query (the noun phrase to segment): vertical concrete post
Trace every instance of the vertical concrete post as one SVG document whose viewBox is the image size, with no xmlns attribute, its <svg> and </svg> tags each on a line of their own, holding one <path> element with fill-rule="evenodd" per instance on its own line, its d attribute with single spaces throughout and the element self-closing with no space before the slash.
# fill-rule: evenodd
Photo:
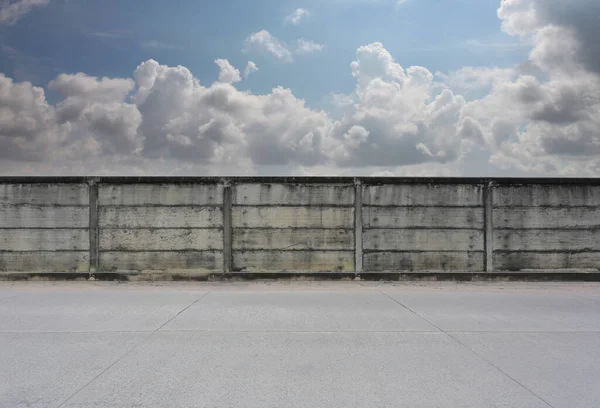
<svg viewBox="0 0 600 408">
<path fill-rule="evenodd" d="M 488 182 L 484 187 L 483 195 L 484 203 L 484 217 L 485 239 L 485 271 L 489 273 L 493 271 L 493 193 L 494 187 L 493 182 Z"/>
<path fill-rule="evenodd" d="M 223 274 L 231 274 L 233 257 L 232 248 L 233 231 L 232 224 L 232 191 L 231 182 L 228 180 L 223 180 L 223 254 Z"/>
<path fill-rule="evenodd" d="M 363 187 L 362 182 L 358 179 L 354 179 L 355 189 L 354 224 L 355 246 L 355 272 L 357 275 L 363 272 L 363 240 L 362 236 L 363 230 L 362 204 L 363 194 Z"/>
<path fill-rule="evenodd" d="M 88 182 L 89 210 L 89 268 L 90 274 L 99 271 L 99 223 L 98 186 L 99 179 L 95 178 L 90 178 Z"/>
</svg>

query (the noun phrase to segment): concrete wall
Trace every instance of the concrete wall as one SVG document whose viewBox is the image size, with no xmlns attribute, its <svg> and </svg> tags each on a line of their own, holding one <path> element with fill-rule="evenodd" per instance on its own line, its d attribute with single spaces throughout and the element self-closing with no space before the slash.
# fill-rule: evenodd
<svg viewBox="0 0 600 408">
<path fill-rule="evenodd" d="M 600 186 L 586 185 L 537 185 L 520 185 L 498 186 L 494 189 L 493 209 L 494 227 L 494 249 L 493 260 L 494 268 L 500 270 L 600 268 Z"/>
<path fill-rule="evenodd" d="M 89 232 L 89 199 L 87 182 L 61 184 L 57 183 L 0 183 L 0 271 L 80 272 L 88 272 L 90 263 L 89 254 L 90 245 Z"/>
<path fill-rule="evenodd" d="M 278 272 L 298 271 L 307 272 L 329 271 L 336 272 L 354 272 L 355 243 L 354 238 L 354 184 L 279 184 L 278 183 L 237 183 L 233 188 L 232 226 L 233 272 Z"/>
<path fill-rule="evenodd" d="M 0 178 L 0 272 L 68 272 L 85 274 L 99 272 L 186 275 L 293 272 L 317 272 L 365 274 L 387 272 L 424 273 L 586 269 L 600 269 L 600 180 L 516 179 L 275 178 Z"/>
<path fill-rule="evenodd" d="M 197 273 L 219 272 L 223 270 L 223 186 L 217 183 L 162 184 L 122 184 L 98 183 L 98 240 L 99 256 L 97 269 L 101 271 L 128 271 L 135 270 L 148 272 L 155 271 L 193 271 Z"/>
<path fill-rule="evenodd" d="M 367 272 L 404 271 L 464 271 L 475 272 L 484 270 L 484 223 L 483 190 L 482 185 L 464 184 L 430 184 L 389 184 L 365 186 L 363 191 L 363 270 Z"/>
</svg>

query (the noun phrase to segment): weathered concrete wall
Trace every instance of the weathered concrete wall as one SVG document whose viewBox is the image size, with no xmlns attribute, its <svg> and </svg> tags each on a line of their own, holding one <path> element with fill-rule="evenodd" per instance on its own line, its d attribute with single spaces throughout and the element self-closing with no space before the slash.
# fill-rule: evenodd
<svg viewBox="0 0 600 408">
<path fill-rule="evenodd" d="M 65 272 L 89 272 L 89 206 L 88 185 L 83 181 L 79 183 L 0 183 L 0 271 Z"/>
<path fill-rule="evenodd" d="M 223 187 L 217 183 L 200 183 L 183 184 L 122 184 L 100 183 L 98 187 L 99 262 L 98 269 L 102 271 L 139 271 L 151 273 L 153 271 L 181 271 L 199 274 L 218 272 L 223 270 Z"/>
<path fill-rule="evenodd" d="M 0 178 L 0 271 L 93 273 L 104 272 L 180 275 L 301 272 L 353 273 L 492 272 L 535 270 L 600 269 L 600 180 L 520 179 L 260 178 L 83 178 Z"/>
<path fill-rule="evenodd" d="M 288 272 L 292 271 L 307 272 L 354 272 L 354 184 L 301 184 L 261 183 L 237 183 L 233 188 L 232 228 L 233 272 Z"/>
<path fill-rule="evenodd" d="M 530 184 L 526 185 L 499 185 L 494 190 L 494 253 L 493 257 L 494 268 L 499 270 L 600 268 L 600 186 L 592 185 L 559 185 Z"/>
<path fill-rule="evenodd" d="M 409 272 L 442 271 L 457 271 L 480 272 L 484 270 L 484 225 L 483 186 L 475 184 L 430 184 L 396 184 L 366 185 L 363 190 L 363 269 L 365 273 L 372 272 L 405 271 Z"/>
</svg>

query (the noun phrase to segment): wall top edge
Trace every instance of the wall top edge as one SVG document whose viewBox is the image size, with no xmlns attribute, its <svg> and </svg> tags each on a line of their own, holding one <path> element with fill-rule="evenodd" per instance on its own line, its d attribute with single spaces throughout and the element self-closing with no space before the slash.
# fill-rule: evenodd
<svg viewBox="0 0 600 408">
<path fill-rule="evenodd" d="M 483 178 L 461 177 L 331 177 L 327 176 L 319 177 L 266 176 L 262 177 L 248 176 L 224 177 L 180 176 L 145 176 L 141 177 L 127 176 L 111 176 L 107 177 L 81 176 L 0 176 L 0 184 L 49 184 L 53 183 L 68 184 L 90 184 L 94 183 L 113 184 L 201 184 L 234 183 L 287 183 L 310 184 L 343 184 L 354 185 L 356 181 L 369 185 L 400 184 L 457 184 L 480 185 L 494 184 L 503 185 L 533 185 L 537 184 L 556 185 L 600 185 L 600 178 Z"/>
</svg>

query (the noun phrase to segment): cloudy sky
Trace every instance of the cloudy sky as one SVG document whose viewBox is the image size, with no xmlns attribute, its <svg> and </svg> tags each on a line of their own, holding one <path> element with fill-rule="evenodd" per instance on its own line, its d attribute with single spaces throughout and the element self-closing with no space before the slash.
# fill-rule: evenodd
<svg viewBox="0 0 600 408">
<path fill-rule="evenodd" d="M 212 1 L 182 0 L 0 0 L 0 175 L 356 175 L 449 176 L 599 176 L 600 169 L 600 0 L 234 0 Z"/>
</svg>

